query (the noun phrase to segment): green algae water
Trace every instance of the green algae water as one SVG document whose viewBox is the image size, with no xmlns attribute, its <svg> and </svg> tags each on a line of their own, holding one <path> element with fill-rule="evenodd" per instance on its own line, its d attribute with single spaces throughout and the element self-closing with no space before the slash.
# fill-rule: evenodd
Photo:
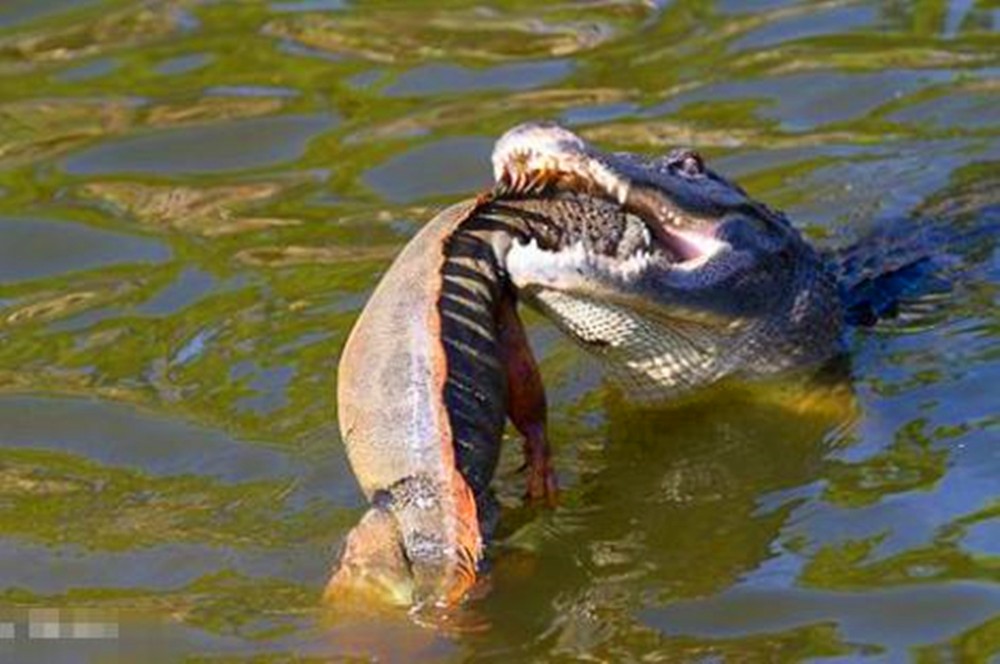
<svg viewBox="0 0 1000 664">
<path fill-rule="evenodd" d="M 524 505 L 518 442 L 511 431 L 495 486 L 504 508 L 485 592 L 436 630 L 393 616 L 348 621 L 318 603 L 335 548 L 364 510 L 336 429 L 334 392 L 338 350 L 389 260 L 437 210 L 488 185 L 490 144 L 507 128 L 523 120 L 555 119 L 604 148 L 651 152 L 692 145 L 760 200 L 783 209 L 821 246 L 844 246 L 891 221 L 971 234 L 1000 219 L 1000 7 L 995 0 L 821 1 L 373 2 L 327 0 L 10 0 L 0 3 L 0 661 L 323 661 L 352 657 L 385 661 L 853 661 L 990 662 L 1000 655 L 1000 255 L 990 233 L 948 252 L 949 289 L 904 305 L 899 318 L 878 329 L 849 332 L 850 375 L 805 384 L 729 385 L 653 410 L 636 410 L 602 378 L 602 370 L 536 315 L 527 319 L 546 382 L 561 499 L 555 510 Z"/>
</svg>

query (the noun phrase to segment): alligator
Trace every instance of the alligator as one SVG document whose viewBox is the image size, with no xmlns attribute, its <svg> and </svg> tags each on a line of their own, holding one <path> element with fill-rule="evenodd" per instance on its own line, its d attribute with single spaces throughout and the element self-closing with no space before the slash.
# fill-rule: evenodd
<svg viewBox="0 0 1000 664">
<path fill-rule="evenodd" d="M 545 392 L 516 309 L 519 299 L 538 309 L 589 351 L 603 359 L 632 402 L 662 400 L 729 376 L 759 377 L 783 371 L 819 367 L 842 352 L 843 327 L 871 312 L 872 296 L 845 297 L 871 287 L 871 279 L 844 280 L 835 262 L 812 247 L 782 214 L 750 198 L 745 191 L 708 168 L 696 152 L 678 149 L 660 158 L 602 152 L 568 130 L 552 124 L 530 123 L 513 128 L 497 142 L 492 159 L 497 183 L 492 191 L 448 208 L 426 225 L 401 252 L 379 283 L 348 338 L 340 360 L 337 391 L 339 424 L 351 466 L 371 506 L 347 537 L 325 594 L 330 599 L 363 595 L 405 606 L 453 605 L 473 587 L 498 510 L 489 486 L 495 472 L 506 417 L 524 437 L 528 498 L 551 501 L 557 491 L 545 428 Z"/>
</svg>

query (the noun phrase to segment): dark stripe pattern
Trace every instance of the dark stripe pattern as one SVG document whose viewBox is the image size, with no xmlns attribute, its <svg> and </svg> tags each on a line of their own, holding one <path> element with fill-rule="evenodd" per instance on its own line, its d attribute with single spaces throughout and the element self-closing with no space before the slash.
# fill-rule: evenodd
<svg viewBox="0 0 1000 664">
<path fill-rule="evenodd" d="M 487 207 L 479 210 L 460 225 L 447 241 L 441 276 L 441 290 L 438 307 L 441 318 L 441 333 L 447 361 L 447 378 L 444 390 L 444 399 L 452 430 L 457 466 L 477 497 L 484 494 L 495 472 L 506 415 L 506 373 L 502 365 L 498 340 L 497 317 L 502 298 L 513 296 L 493 249 L 492 242 L 496 234 L 516 234 L 516 220 Z"/>
</svg>

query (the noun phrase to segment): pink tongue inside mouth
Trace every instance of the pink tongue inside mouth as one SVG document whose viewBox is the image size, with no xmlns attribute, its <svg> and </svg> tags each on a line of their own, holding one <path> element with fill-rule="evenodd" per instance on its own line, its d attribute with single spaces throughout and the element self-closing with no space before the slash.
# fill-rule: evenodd
<svg viewBox="0 0 1000 664">
<path fill-rule="evenodd" d="M 664 233 L 666 241 L 669 247 L 677 256 L 680 262 L 696 259 L 713 253 L 717 250 L 719 242 L 713 238 L 697 232 L 685 230 L 670 229 Z"/>
</svg>

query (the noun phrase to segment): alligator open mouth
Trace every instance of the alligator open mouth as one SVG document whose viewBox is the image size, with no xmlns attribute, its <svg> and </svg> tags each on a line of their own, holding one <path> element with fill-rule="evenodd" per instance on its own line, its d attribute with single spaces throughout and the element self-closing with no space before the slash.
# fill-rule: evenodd
<svg viewBox="0 0 1000 664">
<path fill-rule="evenodd" d="M 531 124 L 515 127 L 498 141 L 493 154 L 493 164 L 498 194 L 536 196 L 561 192 L 570 192 L 598 197 L 619 206 L 624 214 L 624 229 L 616 246 L 595 242 L 589 235 L 553 243 L 535 238 L 512 247 L 507 258 L 507 267 L 515 283 L 565 287 L 581 278 L 604 276 L 616 280 L 635 281 L 651 270 L 689 271 L 698 268 L 730 246 L 715 235 L 720 220 L 686 211 L 669 193 L 642 176 L 651 168 L 597 152 L 574 134 L 555 125 Z M 702 167 L 700 157 L 687 151 L 660 165 L 661 169 L 675 169 L 680 177 L 697 177 Z"/>
</svg>

